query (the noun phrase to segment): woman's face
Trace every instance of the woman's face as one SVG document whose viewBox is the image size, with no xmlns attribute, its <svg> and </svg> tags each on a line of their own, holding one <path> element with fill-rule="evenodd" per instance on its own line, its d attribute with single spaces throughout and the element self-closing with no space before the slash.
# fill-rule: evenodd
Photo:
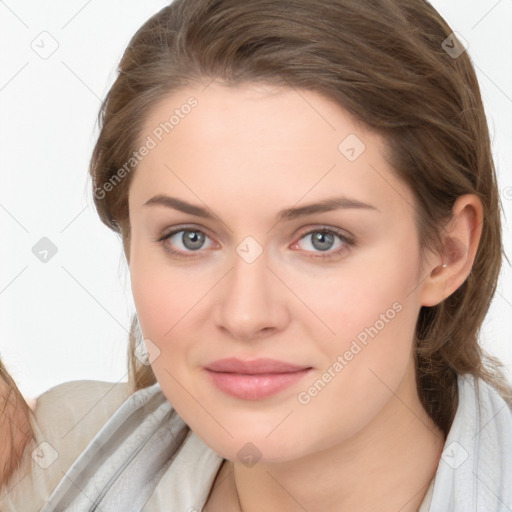
<svg viewBox="0 0 512 512">
<path fill-rule="evenodd" d="M 131 281 L 136 308 L 155 374 L 166 397 L 199 437 L 226 459 L 284 461 L 333 447 L 385 419 L 398 400 L 417 400 L 412 343 L 415 324 L 423 299 L 419 244 L 412 192 L 395 177 L 384 157 L 384 145 L 379 137 L 362 129 L 341 107 L 316 92 L 250 84 L 229 88 L 216 82 L 172 93 L 154 109 L 145 124 L 140 159 L 129 193 Z M 401 413 L 394 410 L 393 421 L 399 421 Z"/>
</svg>

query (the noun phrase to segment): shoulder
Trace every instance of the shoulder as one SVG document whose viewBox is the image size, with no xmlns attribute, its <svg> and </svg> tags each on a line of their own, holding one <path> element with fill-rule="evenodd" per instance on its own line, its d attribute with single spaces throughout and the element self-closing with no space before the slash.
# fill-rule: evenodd
<svg viewBox="0 0 512 512">
<path fill-rule="evenodd" d="M 38 426 L 45 435 L 55 440 L 58 444 L 67 443 L 69 438 L 77 440 L 92 436 L 106 421 L 120 405 L 130 395 L 128 383 L 114 383 L 110 382 L 81 380 L 68 382 L 54 387 L 39 396 L 35 405 L 34 418 Z"/>
<path fill-rule="evenodd" d="M 30 421 L 33 432 L 33 438 L 26 448 L 20 466 L 6 485 L 0 491 L 0 511 L 38 510 L 49 496 L 67 470 L 105 423 L 130 394 L 129 384 L 125 382 L 117 383 L 81 380 L 64 383 L 51 388 L 37 398 L 34 409 L 30 414 Z"/>
<path fill-rule="evenodd" d="M 57 457 L 56 462 L 59 470 L 65 471 L 85 448 L 89 442 L 116 410 L 130 394 L 128 383 L 115 383 L 99 381 L 89 381 L 84 380 L 64 383 L 52 388 L 40 396 L 37 400 L 34 413 L 34 432 L 41 448 L 35 455 Z"/>
<path fill-rule="evenodd" d="M 479 433 L 485 427 L 486 433 L 495 432 L 489 438 L 496 442 L 496 434 L 510 438 L 512 434 L 512 402 L 502 394 L 501 390 L 485 380 L 470 374 L 465 374 L 458 377 L 458 405 L 453 427 L 457 426 L 463 430 L 467 430 L 469 421 Z M 504 387 L 509 385 L 508 381 L 504 383 Z"/>
<path fill-rule="evenodd" d="M 459 394 L 464 399 L 473 396 L 477 399 L 479 409 L 488 414 L 493 409 L 498 409 L 503 412 L 505 417 L 512 417 L 512 382 L 504 380 L 500 382 L 502 389 L 494 386 L 496 385 L 481 378 L 465 374 L 467 375 L 459 376 Z M 504 393 L 508 393 L 508 397 L 504 397 Z"/>
<path fill-rule="evenodd" d="M 458 377 L 459 395 L 458 405 L 454 420 L 448 434 L 435 478 L 431 509 L 440 510 L 453 509 L 454 503 L 458 504 L 461 510 L 501 510 L 504 505 L 512 506 L 512 488 L 510 484 L 512 477 L 512 410 L 497 388 L 480 378 L 469 374 L 465 374 Z"/>
</svg>

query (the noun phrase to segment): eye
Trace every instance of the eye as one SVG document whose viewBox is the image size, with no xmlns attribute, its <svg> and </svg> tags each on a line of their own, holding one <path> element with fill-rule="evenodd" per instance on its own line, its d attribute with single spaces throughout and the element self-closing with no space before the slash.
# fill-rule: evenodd
<svg viewBox="0 0 512 512">
<path fill-rule="evenodd" d="M 193 228 L 180 228 L 167 233 L 156 240 L 161 243 L 166 251 L 174 255 L 184 257 L 189 257 L 188 253 L 198 252 L 202 249 L 210 248 L 216 244 L 201 230 Z"/>
<path fill-rule="evenodd" d="M 293 249 L 301 249 L 308 252 L 317 253 L 312 257 L 320 257 L 327 258 L 339 255 L 347 251 L 352 246 L 356 243 L 348 237 L 331 229 L 323 228 L 321 229 L 311 230 L 301 236 L 301 238 L 290 247 Z"/>
</svg>

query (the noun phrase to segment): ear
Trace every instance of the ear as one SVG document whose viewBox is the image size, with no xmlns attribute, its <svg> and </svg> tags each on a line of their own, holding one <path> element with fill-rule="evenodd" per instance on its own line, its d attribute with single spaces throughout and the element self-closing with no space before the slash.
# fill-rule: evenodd
<svg viewBox="0 0 512 512">
<path fill-rule="evenodd" d="M 455 202 L 452 211 L 452 217 L 441 233 L 443 243 L 442 252 L 431 256 L 428 262 L 426 279 L 422 282 L 421 297 L 421 304 L 425 306 L 435 306 L 444 300 L 462 285 L 471 271 L 481 237 L 483 218 L 483 207 L 480 199 L 474 194 L 468 194 L 459 197 Z"/>
</svg>

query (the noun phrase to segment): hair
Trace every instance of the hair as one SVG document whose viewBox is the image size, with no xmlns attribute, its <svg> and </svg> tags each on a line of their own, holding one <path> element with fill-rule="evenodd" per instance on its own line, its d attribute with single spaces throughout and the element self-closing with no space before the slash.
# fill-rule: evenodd
<svg viewBox="0 0 512 512">
<path fill-rule="evenodd" d="M 452 56 L 442 47 L 454 31 L 426 0 L 262 0 L 244 3 L 238 0 L 176 0 L 148 19 L 131 40 L 120 61 L 117 76 L 102 105 L 98 117 L 100 131 L 90 163 L 95 205 L 102 221 L 121 236 L 128 263 L 130 234 L 128 192 L 136 165 L 119 181 L 118 174 L 142 141 L 144 120 L 170 92 L 215 79 L 229 85 L 260 83 L 312 90 L 333 100 L 369 130 L 382 136 L 388 152 L 386 157 L 396 174 L 414 193 L 420 243 L 422 251 L 441 247 L 443 227 L 449 221 L 455 200 L 465 194 L 475 194 L 482 200 L 484 217 L 481 238 L 472 270 L 463 284 L 439 305 L 421 308 L 415 331 L 415 345 L 418 392 L 425 410 L 446 435 L 452 423 L 458 402 L 457 375 L 471 374 L 490 383 L 512 404 L 512 392 L 500 369 L 501 362 L 485 353 L 478 342 L 481 326 L 495 291 L 503 254 L 500 218 L 501 209 L 487 123 L 477 80 L 468 52 Z M 143 366 L 133 354 L 142 336 L 133 317 L 129 347 L 130 380 L 134 390 L 157 382 L 150 366 Z M 104 186 L 116 179 L 115 186 Z"/>
<path fill-rule="evenodd" d="M 30 423 L 30 409 L 12 378 L 6 369 L 2 361 L 0 359 L 0 442 L 1 446 L 0 455 L 0 487 L 7 482 L 20 465 L 24 451 L 33 437 L 32 427 Z"/>
</svg>

